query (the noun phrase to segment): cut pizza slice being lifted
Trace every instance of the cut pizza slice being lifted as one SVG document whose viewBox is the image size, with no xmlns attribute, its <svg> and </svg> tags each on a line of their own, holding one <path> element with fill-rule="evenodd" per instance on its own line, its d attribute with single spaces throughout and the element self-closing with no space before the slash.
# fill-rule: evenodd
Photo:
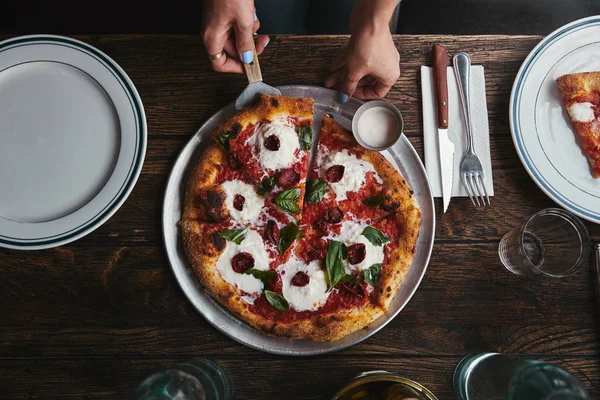
<svg viewBox="0 0 600 400">
<path fill-rule="evenodd" d="M 570 118 L 573 127 L 582 149 L 582 151 L 588 162 L 592 173 L 595 178 L 600 178 L 600 71 L 596 72 L 589 72 L 569 74 L 560 76 L 557 80 L 558 89 Z"/>
</svg>

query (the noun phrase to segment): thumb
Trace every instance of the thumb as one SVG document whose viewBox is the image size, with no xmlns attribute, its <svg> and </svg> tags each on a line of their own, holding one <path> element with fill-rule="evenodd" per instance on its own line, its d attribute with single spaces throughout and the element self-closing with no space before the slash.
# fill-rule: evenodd
<svg viewBox="0 0 600 400">
<path fill-rule="evenodd" d="M 356 89 L 359 82 L 363 75 L 359 69 L 352 69 L 347 63 L 343 79 L 340 83 L 338 90 L 339 91 L 338 98 L 339 102 L 347 102 L 348 98 L 352 97 Z"/>
<path fill-rule="evenodd" d="M 246 18 L 237 20 L 234 25 L 236 48 L 240 58 L 244 63 L 249 64 L 252 62 L 254 54 L 254 46 L 253 29 L 254 21 L 251 14 Z"/>
</svg>

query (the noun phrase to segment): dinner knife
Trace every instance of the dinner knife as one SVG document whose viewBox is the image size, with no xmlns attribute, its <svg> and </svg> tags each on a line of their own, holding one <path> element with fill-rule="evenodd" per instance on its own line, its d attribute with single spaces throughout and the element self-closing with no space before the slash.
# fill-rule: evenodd
<svg viewBox="0 0 600 400">
<path fill-rule="evenodd" d="M 434 70 L 436 93 L 436 100 L 438 111 L 438 133 L 439 155 L 442 186 L 443 207 L 444 213 L 447 211 L 452 194 L 453 177 L 454 167 L 454 157 L 455 147 L 453 142 L 449 140 L 448 131 L 448 97 L 447 76 L 448 54 L 446 50 L 443 46 L 437 44 L 433 46 L 434 64 Z"/>
</svg>

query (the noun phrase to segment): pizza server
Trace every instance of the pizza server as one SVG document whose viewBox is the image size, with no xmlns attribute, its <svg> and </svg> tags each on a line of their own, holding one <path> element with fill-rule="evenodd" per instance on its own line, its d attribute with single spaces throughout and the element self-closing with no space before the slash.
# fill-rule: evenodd
<svg viewBox="0 0 600 400">
<path fill-rule="evenodd" d="M 281 91 L 263 82 L 262 76 L 254 41 L 252 41 L 253 60 L 250 64 L 243 63 L 244 68 L 248 79 L 249 84 L 238 97 L 236 100 L 236 109 L 239 110 L 243 109 L 251 105 L 256 99 L 257 94 L 262 93 L 273 95 L 281 95 Z"/>
<path fill-rule="evenodd" d="M 443 205 L 444 214 L 447 211 L 452 194 L 454 163 L 454 157 L 455 147 L 453 142 L 449 139 L 448 132 L 448 97 L 447 74 L 448 55 L 445 48 L 437 44 L 433 46 L 434 64 L 434 72 L 436 92 L 436 99 L 438 111 L 438 140 L 442 187 Z"/>
</svg>

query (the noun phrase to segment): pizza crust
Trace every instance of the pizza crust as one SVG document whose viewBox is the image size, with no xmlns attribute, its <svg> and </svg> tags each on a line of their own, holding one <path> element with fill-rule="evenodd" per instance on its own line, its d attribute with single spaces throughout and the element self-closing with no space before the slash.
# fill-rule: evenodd
<svg viewBox="0 0 600 400">
<path fill-rule="evenodd" d="M 579 95 L 594 92 L 600 92 L 600 72 L 586 72 L 584 73 L 577 73 L 564 75 L 557 78 L 557 85 L 562 98 L 567 103 Z"/>
<path fill-rule="evenodd" d="M 212 136 L 215 140 L 223 131 L 231 131 L 237 134 L 249 126 L 257 124 L 265 121 L 273 121 L 278 118 L 292 116 L 298 118 L 299 120 L 308 119 L 312 120 L 314 100 L 311 98 L 301 98 L 281 96 L 276 96 L 260 93 L 257 102 L 253 105 L 239 112 L 217 127 L 213 132 Z"/>
</svg>

